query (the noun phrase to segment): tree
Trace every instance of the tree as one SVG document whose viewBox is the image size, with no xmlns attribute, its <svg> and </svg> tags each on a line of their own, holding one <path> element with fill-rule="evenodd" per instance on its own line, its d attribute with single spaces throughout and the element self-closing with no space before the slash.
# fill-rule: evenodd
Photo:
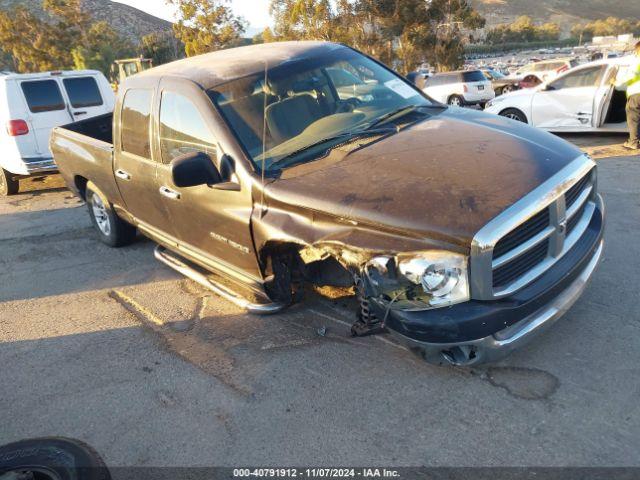
<svg viewBox="0 0 640 480">
<path fill-rule="evenodd" d="M 581 38 L 585 41 L 590 41 L 595 36 L 606 36 L 617 35 L 623 33 L 632 33 L 636 35 L 640 35 L 640 21 L 635 23 L 627 19 L 622 19 L 614 17 L 609 17 L 603 20 L 601 19 L 585 24 L 579 24 L 574 26 L 571 31 L 572 36 L 576 38 Z"/>
<path fill-rule="evenodd" d="M 271 0 L 271 13 L 274 19 L 274 30 L 263 33 L 263 41 L 313 39 L 347 43 L 406 73 L 425 61 L 439 64 L 442 69 L 454 68 L 463 62 L 463 30 L 473 30 L 484 26 L 484 20 L 471 6 L 467 0 Z"/>
<path fill-rule="evenodd" d="M 39 18 L 23 6 L 14 7 L 11 16 L 6 12 L 0 12 L 0 49 L 11 56 L 17 72 L 27 72 L 79 68 L 98 68 L 108 75 L 110 58 L 124 49 L 124 41 L 104 22 L 92 23 L 90 17 L 81 7 L 81 0 L 43 0 L 43 9 L 46 15 L 44 19 Z"/>
<path fill-rule="evenodd" d="M 161 65 L 172 61 L 178 58 L 177 45 L 176 39 L 160 33 L 152 33 L 142 37 L 140 47 L 140 55 L 146 58 L 152 59 L 154 66 Z"/>
<path fill-rule="evenodd" d="M 175 35 L 184 45 L 186 56 L 192 56 L 230 47 L 240 40 L 242 33 L 247 29 L 243 19 L 233 14 L 227 0 L 166 0 L 170 4 L 176 6 L 178 10 L 178 20 L 173 26 Z"/>
<path fill-rule="evenodd" d="M 73 48 L 71 51 L 75 69 L 92 69 L 99 70 L 108 75 L 110 71 L 111 66 L 116 59 L 128 57 L 135 55 L 135 49 L 130 43 L 121 37 L 105 22 L 98 22 L 91 25 L 86 33 L 86 42 Z"/>
<path fill-rule="evenodd" d="M 487 43 L 494 45 L 505 43 L 516 43 L 540 41 L 557 41 L 560 36 L 560 27 L 555 23 L 546 23 L 542 25 L 536 25 L 530 17 L 526 16 L 519 16 L 513 23 L 500 25 L 488 31 L 486 37 Z"/>
</svg>

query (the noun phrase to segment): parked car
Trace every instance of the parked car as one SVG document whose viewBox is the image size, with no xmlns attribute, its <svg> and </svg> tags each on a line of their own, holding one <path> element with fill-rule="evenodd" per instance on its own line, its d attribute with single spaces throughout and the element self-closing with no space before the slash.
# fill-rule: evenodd
<svg viewBox="0 0 640 480">
<path fill-rule="evenodd" d="M 0 121 L 4 126 L 0 131 L 0 195 L 8 195 L 17 193 L 19 189 L 19 178 L 36 175 L 43 176 L 56 172 L 56 166 L 49 148 L 49 137 L 52 128 L 82 118 L 89 118 L 113 111 L 115 97 L 105 76 L 97 71 L 62 71 L 30 74 L 20 74 L 10 73 L 0 76 Z"/>
<path fill-rule="evenodd" d="M 474 110 L 460 109 L 433 102 L 410 82 L 378 62 L 346 46 L 322 42 L 284 42 L 223 50 L 166 64 L 127 79 L 120 89 L 114 113 L 54 129 L 50 144 L 62 175 L 71 189 L 84 199 L 100 240 L 111 246 L 122 246 L 134 241 L 136 228 L 160 244 L 155 255 L 161 261 L 253 313 L 274 313 L 300 299 L 305 285 L 353 287 L 359 301 L 358 319 L 351 330 L 356 336 L 389 330 L 431 362 L 469 365 L 498 358 L 526 342 L 557 320 L 581 294 L 602 253 L 603 204 L 596 190 L 596 164 L 570 143 L 540 130 Z M 326 70 L 345 68 L 366 84 L 378 86 L 369 99 L 341 98 Z"/>
<path fill-rule="evenodd" d="M 426 80 L 423 91 L 432 98 L 440 102 L 454 106 L 477 105 L 483 105 L 496 96 L 491 83 L 480 70 L 473 70 L 471 71 L 458 71 L 436 74 Z"/>
<path fill-rule="evenodd" d="M 527 64 L 514 72 L 513 77 L 520 79 L 529 74 L 534 74 L 544 82 L 552 80 L 560 74 L 578 65 L 578 60 L 571 58 L 567 58 L 565 59 L 558 59 L 539 61 Z"/>
<path fill-rule="evenodd" d="M 561 75 L 554 80 L 532 89 L 521 90 L 497 98 L 487 105 L 486 112 L 505 116 L 547 130 L 557 132 L 574 132 L 597 131 L 624 132 L 628 130 L 625 111 L 626 97 L 624 92 L 615 90 L 611 83 L 618 73 L 631 65 L 632 57 L 602 60 L 579 66 Z"/>
<path fill-rule="evenodd" d="M 496 96 L 499 96 L 505 93 L 517 90 L 519 87 L 519 80 L 514 78 L 510 78 L 498 71 L 493 69 L 483 69 L 481 70 L 484 75 L 491 83 Z"/>
<path fill-rule="evenodd" d="M 538 86 L 543 83 L 541 79 L 536 75 L 534 74 L 528 74 L 521 80 L 518 83 L 520 89 L 524 89 L 533 88 Z"/>
</svg>

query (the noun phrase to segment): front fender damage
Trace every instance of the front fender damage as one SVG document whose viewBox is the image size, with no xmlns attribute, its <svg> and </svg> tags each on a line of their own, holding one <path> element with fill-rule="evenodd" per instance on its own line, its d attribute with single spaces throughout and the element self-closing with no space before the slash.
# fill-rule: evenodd
<svg viewBox="0 0 640 480">
<path fill-rule="evenodd" d="M 373 286 L 364 268 L 374 258 L 387 255 L 392 256 L 398 252 L 417 251 L 442 248 L 464 251 L 462 247 L 428 239 L 406 232 L 398 232 L 380 225 L 370 225 L 309 210 L 292 208 L 288 205 L 272 205 L 266 210 L 255 209 L 252 221 L 253 235 L 267 293 L 274 301 L 292 303 L 302 300 L 305 283 L 318 287 L 349 288 L 352 295 L 356 296 L 359 306 L 357 319 L 352 330 L 353 335 L 365 335 L 384 331 L 384 319 L 377 318 L 369 309 L 369 298 L 385 294 Z"/>
</svg>

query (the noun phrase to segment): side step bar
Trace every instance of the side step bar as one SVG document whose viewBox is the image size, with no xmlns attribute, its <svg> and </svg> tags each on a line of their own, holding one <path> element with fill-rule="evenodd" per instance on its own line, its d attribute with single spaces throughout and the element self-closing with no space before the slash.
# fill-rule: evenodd
<svg viewBox="0 0 640 480">
<path fill-rule="evenodd" d="M 253 303 L 224 285 L 215 282 L 196 267 L 190 266 L 187 262 L 165 248 L 158 245 L 155 249 L 154 254 L 155 258 L 176 271 L 206 288 L 212 291 L 219 296 L 229 301 L 253 314 L 261 315 L 265 315 L 277 313 L 286 308 L 286 304 L 276 303 Z"/>
</svg>

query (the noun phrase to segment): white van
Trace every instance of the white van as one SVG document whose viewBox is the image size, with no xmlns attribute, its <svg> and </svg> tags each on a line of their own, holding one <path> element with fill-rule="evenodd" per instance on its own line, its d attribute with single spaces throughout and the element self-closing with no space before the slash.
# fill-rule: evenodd
<svg viewBox="0 0 640 480">
<path fill-rule="evenodd" d="M 115 96 L 106 78 L 100 71 L 63 71 L 28 74 L 0 73 L 0 195 L 8 195 L 17 193 L 19 187 L 18 178 L 28 176 L 43 176 L 57 171 L 52 154 L 49 149 L 49 138 L 52 128 L 88 118 L 112 112 L 115 104 Z"/>
</svg>

